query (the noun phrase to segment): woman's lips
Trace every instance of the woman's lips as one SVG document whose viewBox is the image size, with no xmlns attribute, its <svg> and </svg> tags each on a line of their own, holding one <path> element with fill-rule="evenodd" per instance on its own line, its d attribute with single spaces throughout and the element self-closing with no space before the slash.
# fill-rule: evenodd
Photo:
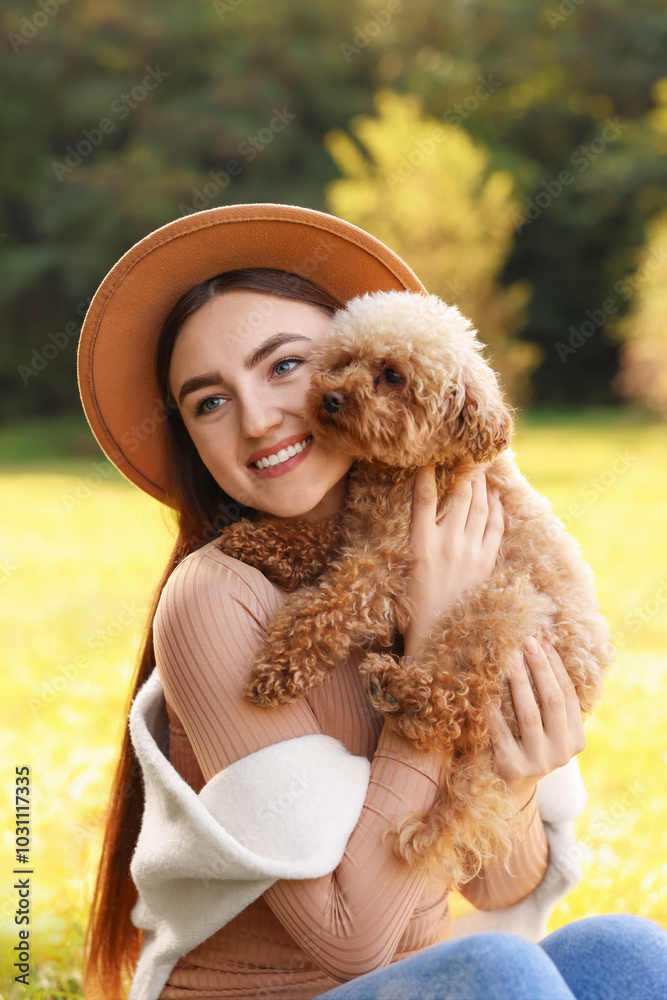
<svg viewBox="0 0 667 1000">
<path fill-rule="evenodd" d="M 310 450 L 313 443 L 312 435 L 306 446 L 298 453 L 284 462 L 277 465 L 259 469 L 253 464 L 249 466 L 250 470 L 257 475 L 264 478 L 274 478 L 292 470 L 306 457 Z"/>
</svg>

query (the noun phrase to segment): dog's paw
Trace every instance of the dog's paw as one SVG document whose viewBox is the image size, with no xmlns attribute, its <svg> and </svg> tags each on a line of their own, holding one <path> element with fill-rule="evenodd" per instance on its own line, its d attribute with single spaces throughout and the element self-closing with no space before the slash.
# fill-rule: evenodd
<svg viewBox="0 0 667 1000">
<path fill-rule="evenodd" d="M 461 733 L 461 727 L 450 705 L 447 695 L 436 682 L 433 673 L 426 664 L 412 658 L 398 662 L 389 654 L 368 653 L 360 667 L 362 681 L 369 700 L 375 709 L 392 720 L 393 727 L 418 748 L 451 749 Z"/>
<path fill-rule="evenodd" d="M 381 685 L 378 678 L 373 675 L 366 677 L 366 691 L 371 703 L 376 710 L 382 713 L 394 714 L 400 712 L 400 706 L 397 699 L 393 696 L 386 686 Z"/>
<path fill-rule="evenodd" d="M 360 672 L 365 689 L 370 701 L 378 711 L 394 715 L 403 714 L 413 715 L 429 714 L 425 704 L 429 701 L 430 687 L 426 690 L 417 668 L 413 672 L 407 669 L 405 662 L 399 662 L 390 654 L 369 653 L 360 666 Z"/>
</svg>

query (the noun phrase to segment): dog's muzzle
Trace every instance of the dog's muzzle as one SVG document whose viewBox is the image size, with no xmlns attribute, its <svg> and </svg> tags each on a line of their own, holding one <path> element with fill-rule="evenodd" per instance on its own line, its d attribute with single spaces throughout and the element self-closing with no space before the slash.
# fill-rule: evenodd
<svg viewBox="0 0 667 1000">
<path fill-rule="evenodd" d="M 337 414 L 347 401 L 347 397 L 342 391 L 333 389 L 335 390 L 329 390 L 323 394 L 322 404 L 326 412 L 332 415 Z"/>
</svg>

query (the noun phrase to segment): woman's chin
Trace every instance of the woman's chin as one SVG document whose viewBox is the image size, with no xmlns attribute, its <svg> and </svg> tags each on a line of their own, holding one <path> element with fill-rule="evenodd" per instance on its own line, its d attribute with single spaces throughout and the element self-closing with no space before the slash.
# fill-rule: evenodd
<svg viewBox="0 0 667 1000">
<path fill-rule="evenodd" d="M 284 519 L 296 518 L 319 519 L 333 516 L 343 507 L 347 491 L 347 471 L 323 495 L 320 490 L 310 490 L 302 488 L 289 493 L 282 497 L 278 496 L 269 497 L 268 493 L 262 499 L 261 505 L 257 505 L 256 509 L 260 509 L 266 513 Z"/>
<path fill-rule="evenodd" d="M 271 504 L 261 508 L 262 512 L 272 516 L 287 520 L 300 518 L 317 519 L 332 515 L 335 511 L 330 504 L 325 505 L 323 500 L 310 504 L 306 502 L 294 503 Z"/>
</svg>

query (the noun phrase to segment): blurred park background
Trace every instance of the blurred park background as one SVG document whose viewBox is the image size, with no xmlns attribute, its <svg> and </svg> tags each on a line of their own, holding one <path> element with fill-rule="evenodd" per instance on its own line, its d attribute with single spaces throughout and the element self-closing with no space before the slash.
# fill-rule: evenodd
<svg viewBox="0 0 667 1000">
<path fill-rule="evenodd" d="M 618 650 L 601 707 L 587 722 L 587 747 L 580 759 L 590 803 L 577 825 L 585 879 L 555 912 L 550 929 L 582 916 L 607 912 L 640 913 L 667 927 L 667 755 L 665 743 L 667 600 L 667 15 L 663 0 L 457 0 L 435 5 L 431 0 L 287 0 L 279 5 L 260 0 L 25 2 L 6 0 L 2 10 L 0 194 L 0 469 L 3 511 L 0 548 L 5 675 L 3 740 L 5 873 L 14 857 L 13 766 L 30 765 L 33 776 L 32 986 L 12 983 L 16 896 L 8 873 L 0 893 L 0 969 L 2 996 L 78 997 L 82 939 L 128 692 L 151 599 L 169 553 L 172 528 L 167 511 L 123 480 L 98 448 L 82 415 L 76 380 L 76 345 L 85 310 L 101 279 L 123 253 L 152 230 L 182 215 L 219 205 L 265 201 L 297 204 L 337 214 L 384 240 L 410 264 L 430 291 L 457 304 L 474 322 L 518 412 L 515 448 L 524 474 L 549 498 L 592 566 Z"/>
</svg>

